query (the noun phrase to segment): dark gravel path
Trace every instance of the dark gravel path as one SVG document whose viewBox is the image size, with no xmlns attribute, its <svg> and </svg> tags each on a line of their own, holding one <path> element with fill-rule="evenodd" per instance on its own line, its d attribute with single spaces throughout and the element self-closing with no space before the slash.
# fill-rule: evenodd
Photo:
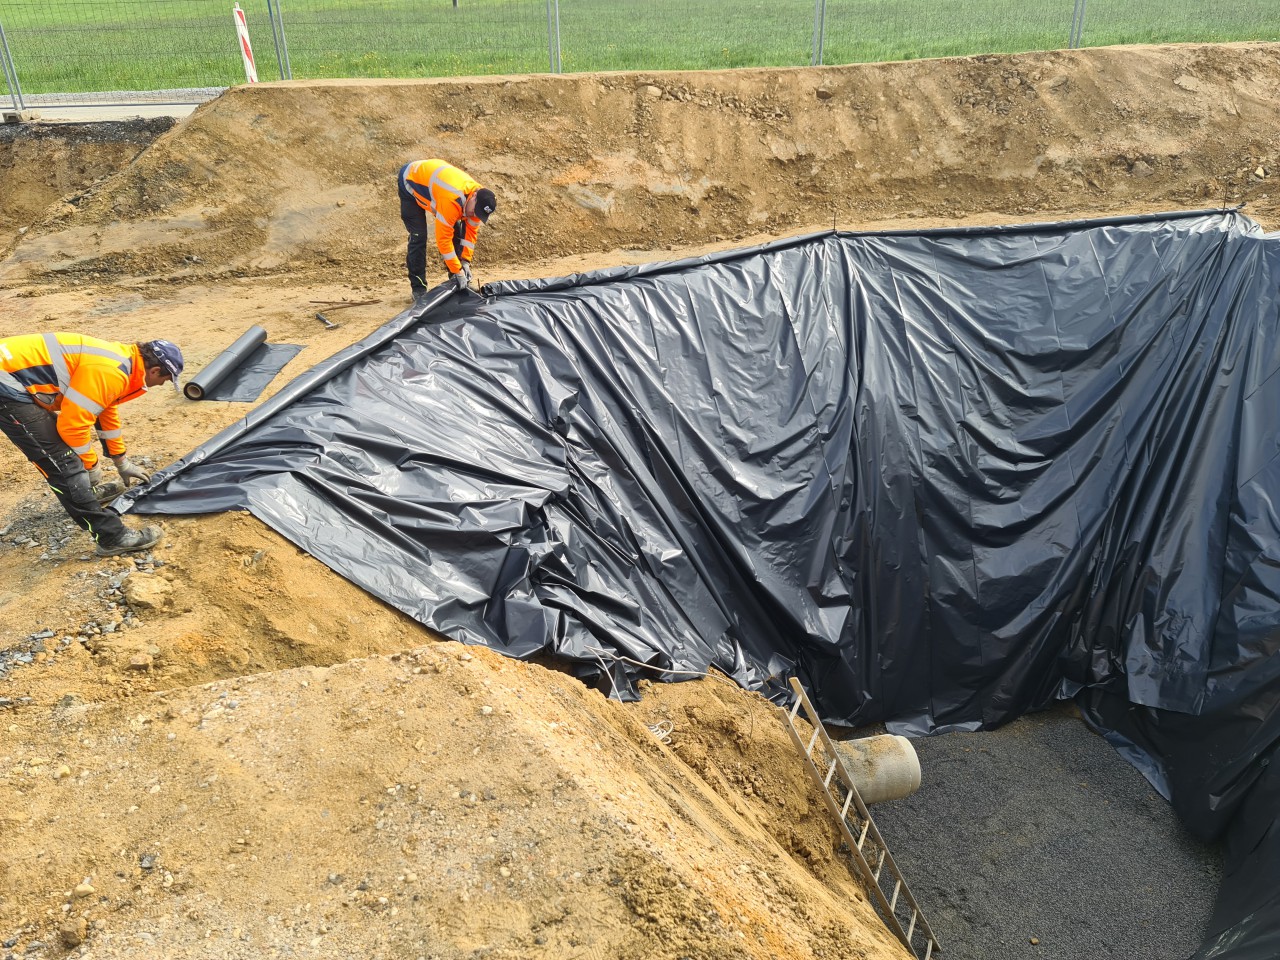
<svg viewBox="0 0 1280 960">
<path fill-rule="evenodd" d="M 1113 957 L 1128 960 L 1176 960 L 1189 956 L 1200 943 L 1221 875 L 1220 851 L 1192 839 L 1162 798 L 1066 705 L 990 732 L 947 735 L 913 741 L 921 761 L 923 785 L 913 797 L 875 805 L 871 813 L 941 944 L 945 960 L 1090 960 Z"/>
</svg>

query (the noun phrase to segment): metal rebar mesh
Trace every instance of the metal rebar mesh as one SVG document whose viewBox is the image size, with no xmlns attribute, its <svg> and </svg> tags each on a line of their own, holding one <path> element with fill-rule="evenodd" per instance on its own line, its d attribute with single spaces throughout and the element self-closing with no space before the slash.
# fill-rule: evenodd
<svg viewBox="0 0 1280 960">
<path fill-rule="evenodd" d="M 561 71 L 692 69 L 851 63 L 1129 43 L 1252 40 L 1280 41 L 1279 0 L 334 0 L 242 0 L 260 79 L 446 76 Z M 0 94 L 28 104 L 94 102 L 198 102 L 245 80 L 229 0 L 0 0 L 0 22 L 8 47 Z"/>
<path fill-rule="evenodd" d="M 716 69 L 750 66 L 792 66 L 810 63 L 815 0 L 651 0 L 605 4 L 598 0 L 559 0 L 563 68 L 566 72 L 603 70 Z M 608 16 L 602 15 L 606 6 L 614 12 Z"/>
<path fill-rule="evenodd" d="M 381 77 L 414 77 L 545 72 L 551 70 L 547 0 L 456 0 L 389 0 L 279 0 L 280 18 L 283 23 L 294 78 Z"/>
<path fill-rule="evenodd" d="M 59 99 L 39 95 L 94 92 L 94 99 L 189 100 L 202 89 L 212 95 L 228 85 L 245 82 L 245 75 L 235 35 L 231 3 L 220 0 L 6 0 L 0 4 L 0 14 L 22 90 L 28 102 L 53 102 Z M 245 8 L 255 40 L 269 55 L 271 31 L 264 4 L 246 4 Z M 275 62 L 259 55 L 259 78 L 273 79 Z M 140 99 L 138 91 L 149 92 Z"/>
<path fill-rule="evenodd" d="M 1224 42 L 1245 40 L 1280 41 L 1280 2 L 1274 0 L 1152 0 L 1088 0 L 1081 46 L 1141 43 Z"/>
<path fill-rule="evenodd" d="M 1068 48 L 1074 4 L 1065 0 L 987 0 L 978 4 L 968 0 L 826 0 L 824 60 L 825 64 L 890 61 L 934 57 Z"/>
</svg>

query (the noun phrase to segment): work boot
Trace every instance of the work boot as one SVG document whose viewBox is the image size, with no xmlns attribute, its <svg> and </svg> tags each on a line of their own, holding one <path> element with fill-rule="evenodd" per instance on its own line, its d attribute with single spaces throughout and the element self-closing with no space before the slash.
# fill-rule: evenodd
<svg viewBox="0 0 1280 960">
<path fill-rule="evenodd" d="M 104 506 L 113 501 L 127 490 L 123 482 L 116 480 L 106 480 L 98 484 L 91 486 L 91 492 L 97 501 Z"/>
<path fill-rule="evenodd" d="M 156 525 L 149 525 L 137 530 L 127 530 L 122 538 L 116 544 L 107 544 L 99 543 L 95 552 L 97 556 L 103 557 L 120 555 L 149 549 L 157 544 L 163 537 L 163 529 Z"/>
</svg>

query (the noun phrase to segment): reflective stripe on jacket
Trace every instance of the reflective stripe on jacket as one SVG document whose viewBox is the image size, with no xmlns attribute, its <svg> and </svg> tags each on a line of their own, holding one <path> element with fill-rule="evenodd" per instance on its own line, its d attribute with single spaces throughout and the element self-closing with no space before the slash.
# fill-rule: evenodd
<svg viewBox="0 0 1280 960">
<path fill-rule="evenodd" d="M 52 333 L 16 336 L 0 339 L 0 398 L 35 402 L 57 414 L 59 436 L 77 453 L 88 470 L 99 461 L 92 442 L 94 425 L 109 455 L 118 456 L 125 454 L 118 405 L 145 392 L 145 367 L 135 344 L 108 341 L 78 334 Z"/>
<path fill-rule="evenodd" d="M 472 257 L 477 234 L 481 221 L 477 218 L 464 218 L 463 211 L 467 197 L 482 186 L 463 171 L 437 158 L 408 163 L 404 170 L 404 185 L 421 207 L 433 215 L 436 245 L 450 274 L 461 272 L 462 265 L 454 248 L 454 230 L 459 219 L 465 219 L 465 235 L 462 245 L 461 260 L 469 262 Z"/>
</svg>

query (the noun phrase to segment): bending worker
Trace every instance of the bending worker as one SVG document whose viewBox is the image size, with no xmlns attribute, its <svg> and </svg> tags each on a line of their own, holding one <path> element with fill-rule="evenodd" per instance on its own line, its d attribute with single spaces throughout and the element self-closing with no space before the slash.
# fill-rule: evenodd
<svg viewBox="0 0 1280 960">
<path fill-rule="evenodd" d="M 430 211 L 436 245 L 451 279 L 459 290 L 467 288 L 472 280 L 470 266 L 479 226 L 486 223 L 496 208 L 496 197 L 492 190 L 483 187 L 462 170 L 438 158 L 411 162 L 400 168 L 398 183 L 402 219 L 409 234 L 406 263 L 414 299 L 418 301 L 425 293 L 427 215 Z"/>
<path fill-rule="evenodd" d="M 160 540 L 164 532 L 154 524 L 135 531 L 126 527 L 118 514 L 104 507 L 133 482 L 146 482 L 150 476 L 128 459 L 117 405 L 140 396 L 150 387 L 173 381 L 175 388 L 184 363 L 179 347 L 163 339 L 130 345 L 66 332 L 16 336 L 0 339 L 0 429 L 42 474 L 71 519 L 96 540 L 98 556 L 110 556 L 148 549 Z M 110 456 L 122 481 L 106 480 L 92 441 L 95 426 L 105 455 Z"/>
</svg>

